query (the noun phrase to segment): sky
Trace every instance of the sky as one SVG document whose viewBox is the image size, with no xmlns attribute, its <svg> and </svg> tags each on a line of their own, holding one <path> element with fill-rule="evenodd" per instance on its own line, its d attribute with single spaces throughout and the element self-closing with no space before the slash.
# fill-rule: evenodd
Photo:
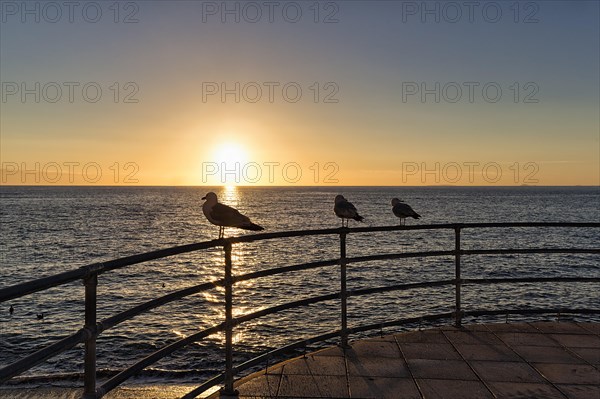
<svg viewBox="0 0 600 399">
<path fill-rule="evenodd" d="M 40 2 L 2 1 L 0 33 L 0 150 L 1 184 L 82 185 L 537 185 L 600 185 L 600 14 L 598 1 L 480 1 L 474 2 L 418 1 L 223 1 Z"/>
</svg>

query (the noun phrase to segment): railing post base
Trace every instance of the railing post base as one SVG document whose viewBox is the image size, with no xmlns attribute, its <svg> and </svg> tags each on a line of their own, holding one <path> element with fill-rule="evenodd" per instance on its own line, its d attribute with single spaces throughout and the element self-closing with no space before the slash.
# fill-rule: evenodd
<svg viewBox="0 0 600 399">
<path fill-rule="evenodd" d="M 84 279 L 85 293 L 85 327 L 89 332 L 89 336 L 85 339 L 84 370 L 84 392 L 82 397 L 85 399 L 96 399 L 98 396 L 96 392 L 96 337 L 97 333 L 96 328 L 97 287 L 98 281 L 97 274 L 92 274 Z"/>
<path fill-rule="evenodd" d="M 222 389 L 219 394 L 219 398 L 222 399 L 238 399 L 239 397 L 239 392 L 236 390 L 231 391 L 233 392 L 229 392 L 224 389 Z"/>
<path fill-rule="evenodd" d="M 343 349 L 352 349 L 352 346 L 347 342 L 341 342 L 338 344 L 338 348 L 339 347 Z"/>
<path fill-rule="evenodd" d="M 457 226 L 455 229 L 455 292 L 455 326 L 459 329 L 462 325 L 462 319 L 463 313 L 461 309 L 461 287 L 462 283 L 461 274 L 461 237 L 460 235 L 461 231 L 461 227 Z"/>
<path fill-rule="evenodd" d="M 340 291 L 341 313 L 340 347 L 344 349 L 348 349 L 351 348 L 348 342 L 347 311 L 347 299 L 348 295 L 347 290 L 347 271 L 346 248 L 346 239 L 347 231 L 340 232 Z"/>
</svg>

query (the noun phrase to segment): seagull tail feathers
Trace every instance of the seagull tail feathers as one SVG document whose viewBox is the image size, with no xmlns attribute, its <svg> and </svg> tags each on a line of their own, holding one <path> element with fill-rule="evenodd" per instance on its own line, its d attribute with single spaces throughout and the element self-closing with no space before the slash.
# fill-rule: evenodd
<svg viewBox="0 0 600 399">
<path fill-rule="evenodd" d="M 415 211 L 414 214 L 411 216 L 415 219 L 418 219 L 422 217 L 417 213 Z"/>
<path fill-rule="evenodd" d="M 364 219 L 363 217 L 357 214 L 355 214 L 357 215 L 352 218 L 356 221 L 362 222 Z"/>
<path fill-rule="evenodd" d="M 256 231 L 260 231 L 264 230 L 264 228 L 254 223 L 250 222 L 248 222 L 238 227 L 247 230 Z"/>
</svg>

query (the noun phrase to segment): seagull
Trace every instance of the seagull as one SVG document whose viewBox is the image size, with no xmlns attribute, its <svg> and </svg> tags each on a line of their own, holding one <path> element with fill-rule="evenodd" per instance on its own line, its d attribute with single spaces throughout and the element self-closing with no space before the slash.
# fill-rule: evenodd
<svg viewBox="0 0 600 399">
<path fill-rule="evenodd" d="M 362 222 L 364 218 L 358 214 L 357 210 L 353 204 L 349 202 L 341 195 L 337 195 L 335 198 L 334 213 L 342 219 L 342 227 L 344 227 L 344 219 L 346 219 L 346 227 L 348 227 L 348 220 L 353 219 L 357 221 Z"/>
<path fill-rule="evenodd" d="M 418 220 L 421 216 L 414 211 L 409 205 L 405 203 L 401 200 L 397 198 L 393 198 L 391 202 L 392 206 L 393 206 L 392 210 L 395 216 L 400 217 L 400 224 L 403 225 L 405 224 L 405 220 L 408 216 Z"/>
<path fill-rule="evenodd" d="M 220 227 L 219 232 L 219 238 L 223 238 L 225 227 L 234 227 L 248 230 L 259 231 L 264 230 L 264 228 L 251 222 L 247 216 L 241 214 L 238 210 L 223 204 L 219 203 L 216 194 L 213 192 L 209 192 L 202 199 L 207 201 L 202 205 L 203 212 L 206 217 L 211 223 Z"/>
<path fill-rule="evenodd" d="M 9 308 L 9 314 L 12 315 L 13 315 L 14 311 L 14 307 L 11 305 Z"/>
</svg>

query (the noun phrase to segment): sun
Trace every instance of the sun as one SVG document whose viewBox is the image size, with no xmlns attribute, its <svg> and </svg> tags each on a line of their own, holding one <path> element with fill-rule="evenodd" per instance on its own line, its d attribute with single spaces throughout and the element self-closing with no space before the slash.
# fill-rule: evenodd
<svg viewBox="0 0 600 399">
<path fill-rule="evenodd" d="M 218 146 L 217 147 L 214 152 L 214 161 L 220 165 L 224 163 L 228 167 L 235 167 L 235 163 L 243 164 L 247 162 L 248 158 L 246 150 L 239 144 L 229 142 L 231 143 L 223 143 Z"/>
<path fill-rule="evenodd" d="M 219 143 L 212 151 L 210 170 L 210 178 L 217 184 L 230 188 L 244 182 L 244 169 L 249 160 L 247 149 L 241 143 L 234 141 L 228 141 Z M 203 182 L 204 180 L 204 170 L 203 168 Z"/>
</svg>

